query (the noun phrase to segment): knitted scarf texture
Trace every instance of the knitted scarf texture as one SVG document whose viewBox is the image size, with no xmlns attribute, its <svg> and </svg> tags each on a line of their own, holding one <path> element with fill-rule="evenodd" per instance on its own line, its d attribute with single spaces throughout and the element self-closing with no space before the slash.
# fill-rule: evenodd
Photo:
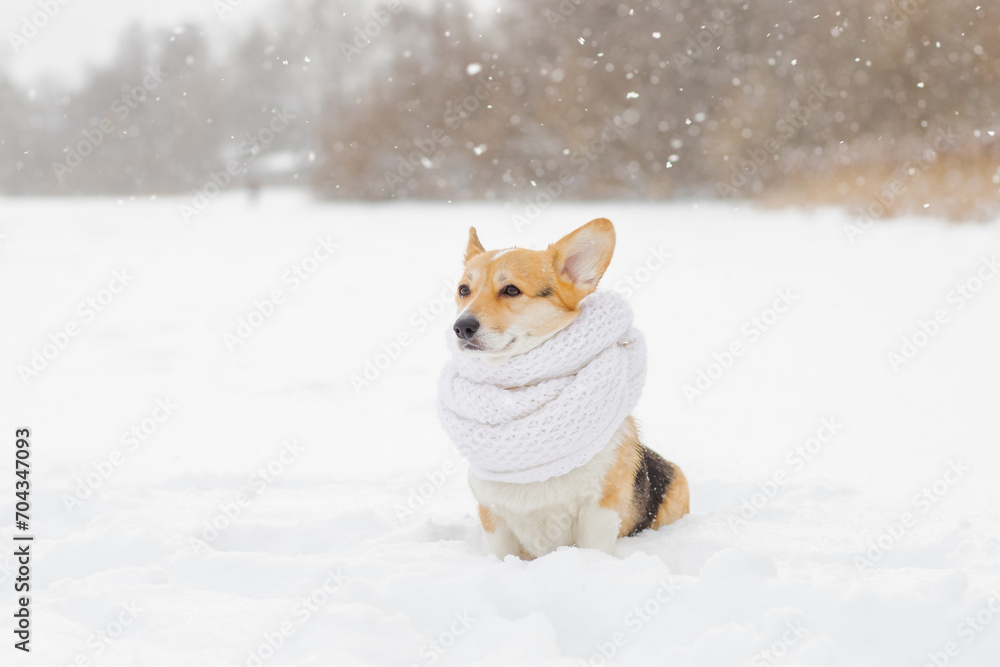
<svg viewBox="0 0 1000 667">
<path fill-rule="evenodd" d="M 469 459 L 472 473 L 482 479 L 516 483 L 531 483 L 562 475 L 587 463 L 606 446 L 615 432 L 639 401 L 646 373 L 646 350 L 643 335 L 632 326 L 632 311 L 623 297 L 613 291 L 598 290 L 580 301 L 581 313 L 567 326 L 537 348 L 494 366 L 460 351 L 454 341 L 450 344 L 452 359 L 445 367 L 439 381 L 438 412 L 443 425 L 461 453 Z"/>
</svg>

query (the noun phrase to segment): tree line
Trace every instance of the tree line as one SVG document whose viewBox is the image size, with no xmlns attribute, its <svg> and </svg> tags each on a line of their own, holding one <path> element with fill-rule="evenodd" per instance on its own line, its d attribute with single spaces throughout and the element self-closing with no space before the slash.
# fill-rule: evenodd
<svg viewBox="0 0 1000 667">
<path fill-rule="evenodd" d="M 73 88 L 40 83 L 27 90 L 0 76 L 0 192 L 7 195 L 98 194 L 175 194 L 202 189 L 223 171 L 231 176 L 224 187 L 299 185 L 329 199 L 516 199 L 538 207 L 559 197 L 658 200 L 692 197 L 845 203 L 869 218 L 928 208 L 957 217 L 977 217 L 992 211 L 1000 182 L 995 114 L 1000 96 L 1000 9 L 971 1 L 800 0 L 794 3 L 754 3 L 725 0 L 654 0 L 631 5 L 615 0 L 511 0 L 490 11 L 456 0 L 425 8 L 400 0 L 364 8 L 339 0 L 297 0 L 274 4 L 267 21 L 219 45 L 211 31 L 193 24 L 163 31 L 134 27 L 123 36 L 113 61 Z"/>
</svg>

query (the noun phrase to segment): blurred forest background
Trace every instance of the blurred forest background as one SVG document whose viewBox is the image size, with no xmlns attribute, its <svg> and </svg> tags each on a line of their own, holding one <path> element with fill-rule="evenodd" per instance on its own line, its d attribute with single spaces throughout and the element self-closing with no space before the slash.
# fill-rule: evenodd
<svg viewBox="0 0 1000 667">
<path fill-rule="evenodd" d="M 266 22 L 220 46 L 194 25 L 164 30 L 136 28 L 123 35 L 115 61 L 73 88 L 44 82 L 23 88 L 0 76 L 0 195 L 181 194 L 215 183 L 224 188 L 298 185 L 330 199 L 503 199 L 546 205 L 552 199 L 610 198 L 647 201 L 687 197 L 754 199 L 770 204 L 836 203 L 873 218 L 918 210 L 959 219 L 984 218 L 1000 204 L 1000 152 L 996 109 L 1000 108 L 1000 6 L 978 0 L 813 0 L 742 2 L 723 0 L 514 0 L 488 10 L 456 0 L 418 7 L 404 1 L 365 6 L 338 0 L 299 0 L 276 3 Z"/>
</svg>

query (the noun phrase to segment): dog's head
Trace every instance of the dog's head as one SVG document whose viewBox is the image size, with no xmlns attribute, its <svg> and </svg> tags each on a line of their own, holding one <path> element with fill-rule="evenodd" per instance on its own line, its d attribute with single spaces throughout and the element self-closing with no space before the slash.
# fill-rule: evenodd
<svg viewBox="0 0 1000 667">
<path fill-rule="evenodd" d="M 615 231 L 609 220 L 601 218 L 593 220 L 543 250 L 512 248 L 487 252 L 479 240 L 475 228 L 471 228 L 465 258 L 465 270 L 455 297 L 459 312 L 453 327 L 459 349 L 493 363 L 502 363 L 512 356 L 532 350 L 566 326 L 579 314 L 578 303 L 595 290 L 611 259 L 615 244 Z"/>
</svg>

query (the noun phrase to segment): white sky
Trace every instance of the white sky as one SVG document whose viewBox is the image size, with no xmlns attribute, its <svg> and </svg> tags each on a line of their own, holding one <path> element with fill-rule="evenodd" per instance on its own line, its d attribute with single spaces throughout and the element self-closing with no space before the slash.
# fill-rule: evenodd
<svg viewBox="0 0 1000 667">
<path fill-rule="evenodd" d="M 170 27 L 192 21 L 202 26 L 211 43 L 226 45 L 230 33 L 241 34 L 258 19 L 265 23 L 268 8 L 284 0 L 217 0 L 236 7 L 222 18 L 215 8 L 216 0 L 0 0 L 0 70 L 23 86 L 32 86 L 43 76 L 79 84 L 90 67 L 108 62 L 115 54 L 123 31 L 134 23 Z M 25 19 L 41 14 L 42 5 L 58 6 L 58 12 L 16 52 L 9 34 L 22 35 Z M 388 0 L 353 0 L 347 10 L 355 15 L 344 19 L 354 23 L 379 6 L 387 4 Z M 489 19 L 503 6 L 505 0 L 476 0 L 470 4 L 480 16 Z M 407 5 L 431 9 L 438 0 L 404 0 Z"/>
<path fill-rule="evenodd" d="M 205 26 L 208 32 L 223 32 L 244 26 L 262 13 L 275 0 L 231 0 L 238 6 L 223 19 L 214 10 L 214 0 L 62 0 L 66 5 L 60 4 L 60 0 L 0 0 L 0 68 L 20 84 L 31 85 L 42 75 L 49 74 L 59 79 L 77 82 L 88 67 L 111 59 L 119 42 L 120 35 L 131 24 L 139 22 L 149 25 L 171 26 L 193 20 Z M 41 13 L 41 4 L 58 6 L 58 11 L 38 33 L 16 52 L 10 40 L 10 32 L 21 36 L 24 20 Z"/>
</svg>

